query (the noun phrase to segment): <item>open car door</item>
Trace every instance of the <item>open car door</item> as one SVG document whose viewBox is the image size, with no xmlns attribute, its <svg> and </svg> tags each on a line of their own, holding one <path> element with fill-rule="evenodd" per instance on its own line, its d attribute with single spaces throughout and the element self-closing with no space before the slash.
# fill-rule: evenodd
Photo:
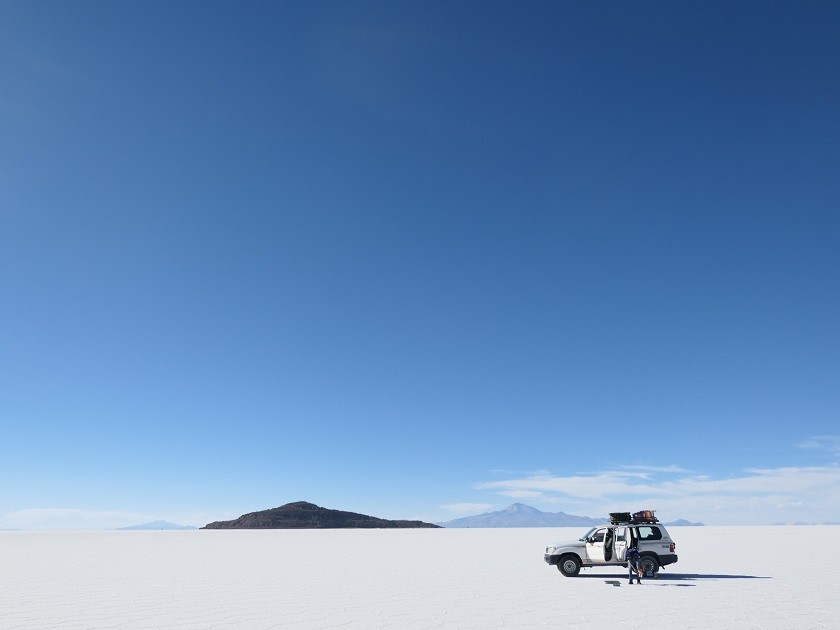
<svg viewBox="0 0 840 630">
<path fill-rule="evenodd" d="M 605 560 L 604 551 L 605 536 L 608 528 L 599 528 L 590 535 L 585 545 L 588 561 L 599 564 L 603 564 Z"/>
<path fill-rule="evenodd" d="M 615 560 L 621 562 L 626 561 L 626 552 L 629 545 L 630 529 L 629 527 L 623 527 L 619 526 L 614 529 L 614 552 Z"/>
</svg>

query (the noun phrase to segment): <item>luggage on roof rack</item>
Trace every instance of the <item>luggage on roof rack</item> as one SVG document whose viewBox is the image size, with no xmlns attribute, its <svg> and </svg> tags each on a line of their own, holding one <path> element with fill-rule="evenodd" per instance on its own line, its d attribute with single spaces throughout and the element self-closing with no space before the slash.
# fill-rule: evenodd
<svg viewBox="0 0 840 630">
<path fill-rule="evenodd" d="M 655 523 L 659 522 L 655 516 L 653 510 L 642 510 L 634 513 L 624 512 L 619 512 L 609 513 L 610 519 L 610 523 L 614 525 L 621 524 Z"/>
<path fill-rule="evenodd" d="M 659 522 L 655 516 L 653 510 L 643 510 L 638 512 L 633 513 L 632 518 L 633 523 L 655 523 Z"/>
</svg>

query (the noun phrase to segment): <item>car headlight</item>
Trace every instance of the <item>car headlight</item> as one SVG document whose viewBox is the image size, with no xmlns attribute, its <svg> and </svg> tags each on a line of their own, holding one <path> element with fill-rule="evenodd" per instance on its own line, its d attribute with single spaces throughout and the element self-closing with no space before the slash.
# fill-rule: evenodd
<svg viewBox="0 0 840 630">
<path fill-rule="evenodd" d="M 556 547 L 555 547 L 550 546 L 546 548 L 546 553 L 549 554 L 553 554 L 556 549 Z"/>
</svg>

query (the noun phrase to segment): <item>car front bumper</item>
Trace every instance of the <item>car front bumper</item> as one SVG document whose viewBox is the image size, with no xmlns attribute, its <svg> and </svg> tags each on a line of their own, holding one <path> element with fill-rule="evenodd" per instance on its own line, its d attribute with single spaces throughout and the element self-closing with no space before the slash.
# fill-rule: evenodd
<svg viewBox="0 0 840 630">
<path fill-rule="evenodd" d="M 545 554 L 544 559 L 546 563 L 553 566 L 558 564 L 560 560 L 560 556 L 559 555 L 555 555 Z"/>
</svg>

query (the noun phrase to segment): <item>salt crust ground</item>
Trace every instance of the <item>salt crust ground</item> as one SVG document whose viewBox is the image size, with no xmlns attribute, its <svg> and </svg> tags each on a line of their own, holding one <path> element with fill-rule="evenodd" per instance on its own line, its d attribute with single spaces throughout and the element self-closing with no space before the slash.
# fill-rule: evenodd
<svg viewBox="0 0 840 630">
<path fill-rule="evenodd" d="M 582 529 L 217 531 L 49 533 L 37 532 L 0 532 L 0 629 L 197 628 L 406 628 L 510 628 L 663 629 L 722 628 L 734 630 L 840 628 L 840 575 L 839 526 L 672 528 L 681 562 L 655 580 L 628 587 L 624 571 L 588 568 L 577 578 L 565 578 L 542 560 L 545 544 L 580 537 Z M 619 589 L 604 580 L 621 579 Z"/>
</svg>

